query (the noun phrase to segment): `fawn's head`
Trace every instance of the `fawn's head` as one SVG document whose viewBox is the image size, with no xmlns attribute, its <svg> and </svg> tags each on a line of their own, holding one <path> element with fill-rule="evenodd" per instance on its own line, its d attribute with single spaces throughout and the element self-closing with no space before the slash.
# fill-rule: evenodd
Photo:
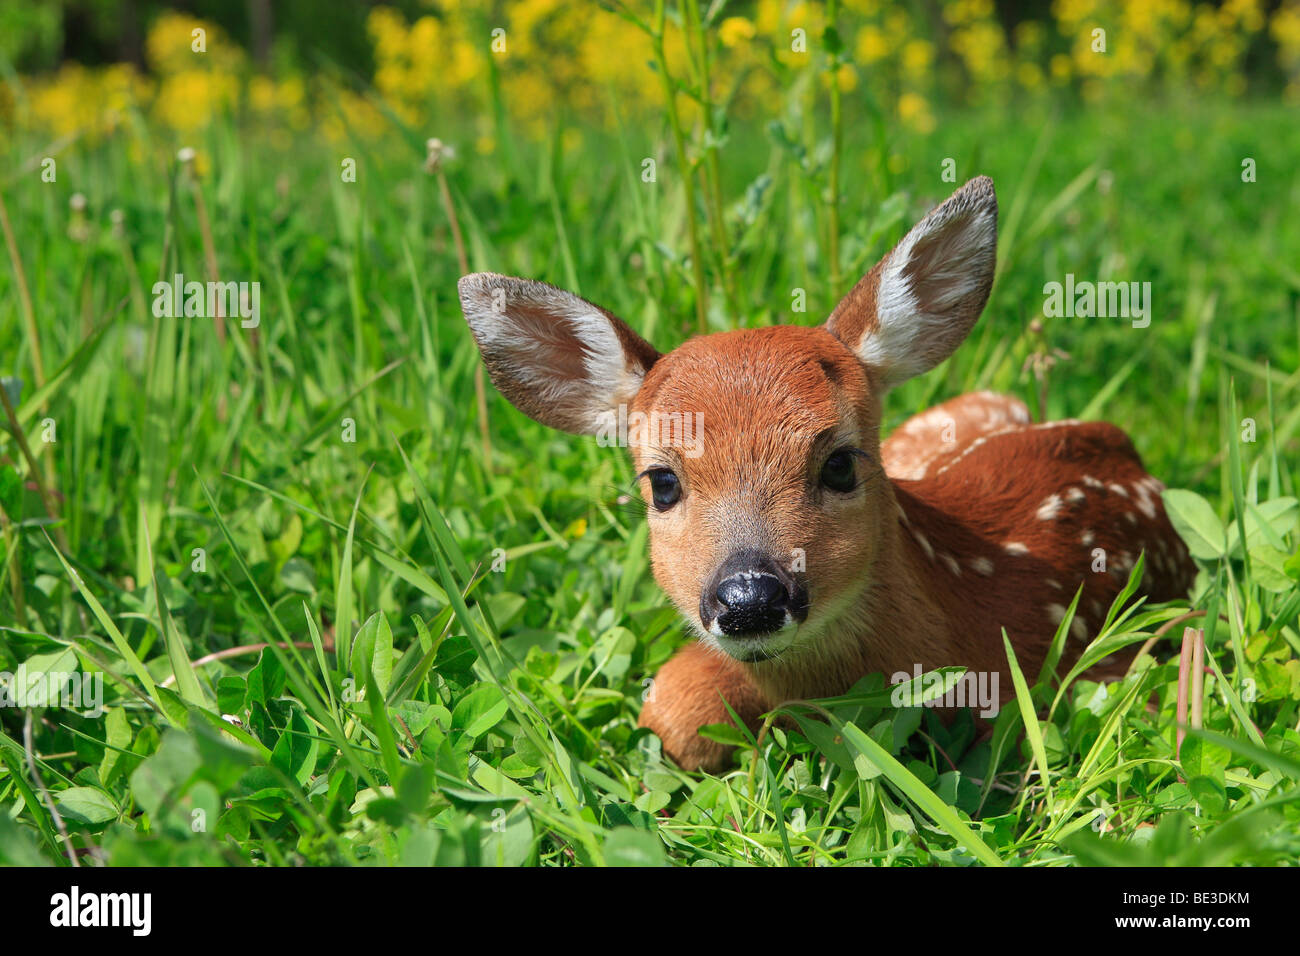
<svg viewBox="0 0 1300 956">
<path fill-rule="evenodd" d="M 962 342 L 985 306 L 994 274 L 997 212 L 993 182 L 984 176 L 969 182 L 910 231 L 845 297 L 822 327 L 779 326 L 704 335 L 662 355 L 614 315 L 580 298 L 539 282 L 484 273 L 466 276 L 459 283 L 462 307 L 495 386 L 519 409 L 544 425 L 577 434 L 595 434 L 631 448 L 648 512 L 653 565 L 657 580 L 704 639 L 750 664 L 778 658 L 793 644 L 814 645 L 829 623 L 853 603 L 882 561 L 883 528 L 896 519 L 892 490 L 880 464 L 880 398 L 887 389 L 938 364 Z"/>
</svg>

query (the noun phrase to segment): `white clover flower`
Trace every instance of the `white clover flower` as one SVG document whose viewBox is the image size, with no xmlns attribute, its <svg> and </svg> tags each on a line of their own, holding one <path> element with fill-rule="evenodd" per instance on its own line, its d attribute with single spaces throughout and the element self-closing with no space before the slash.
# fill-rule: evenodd
<svg viewBox="0 0 1300 956">
<path fill-rule="evenodd" d="M 425 142 L 428 153 L 425 165 L 426 172 L 432 173 L 437 172 L 445 163 L 455 159 L 455 148 L 438 138 L 430 138 Z"/>
</svg>

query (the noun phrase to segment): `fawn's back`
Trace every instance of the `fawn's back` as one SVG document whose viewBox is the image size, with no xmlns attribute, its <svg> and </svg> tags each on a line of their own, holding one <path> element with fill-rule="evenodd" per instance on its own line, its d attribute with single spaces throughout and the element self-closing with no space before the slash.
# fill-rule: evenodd
<svg viewBox="0 0 1300 956">
<path fill-rule="evenodd" d="M 1143 592 L 1156 602 L 1172 600 L 1187 592 L 1197 571 L 1187 549 L 1165 516 L 1160 497 L 1163 484 L 1148 474 L 1128 437 L 1111 423 L 1067 420 L 1033 425 L 1022 402 L 986 392 L 962 396 L 906 421 L 883 446 L 886 468 L 894 479 L 900 526 L 932 567 L 932 601 L 945 608 L 955 650 L 968 661 L 992 655 L 991 670 L 1001 667 L 1000 627 L 1005 627 L 1026 668 L 1036 668 L 1077 590 L 1082 587 L 1064 657 L 1069 662 L 1098 631 L 1139 556 L 1146 552 Z"/>
</svg>

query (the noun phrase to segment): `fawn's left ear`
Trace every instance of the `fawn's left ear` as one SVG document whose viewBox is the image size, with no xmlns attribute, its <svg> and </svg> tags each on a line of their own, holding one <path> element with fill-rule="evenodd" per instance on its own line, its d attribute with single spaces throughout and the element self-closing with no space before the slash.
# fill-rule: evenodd
<svg viewBox="0 0 1300 956">
<path fill-rule="evenodd" d="M 996 264 L 997 204 L 993 181 L 984 175 L 969 181 L 913 228 L 839 303 L 825 327 L 856 353 L 864 363 L 876 370 L 887 389 L 930 369 L 949 356 L 966 337 L 982 311 L 990 292 Z"/>
<path fill-rule="evenodd" d="M 518 409 L 546 426 L 577 434 L 596 434 L 611 411 L 616 414 L 619 404 L 630 404 L 659 353 L 616 316 L 570 293 L 541 282 L 488 273 L 478 273 L 461 277 L 458 287 L 462 308 L 494 385 Z"/>
</svg>

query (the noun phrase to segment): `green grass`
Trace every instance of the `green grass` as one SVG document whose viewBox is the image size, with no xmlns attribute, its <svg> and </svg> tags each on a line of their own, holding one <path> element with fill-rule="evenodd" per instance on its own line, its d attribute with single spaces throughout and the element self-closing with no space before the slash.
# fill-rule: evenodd
<svg viewBox="0 0 1300 956">
<path fill-rule="evenodd" d="M 644 682 L 687 637 L 651 576 L 630 463 L 614 451 L 536 426 L 488 389 L 493 462 L 483 461 L 473 390 L 478 357 L 455 301 L 456 251 L 416 134 L 338 151 L 310 141 L 283 153 L 225 123 L 194 143 L 211 162 L 202 186 L 221 278 L 261 282 L 263 315 L 256 341 L 233 320 L 221 346 L 211 319 L 154 319 L 149 288 L 160 275 L 204 279 L 204 247 L 188 182 L 171 163 L 175 144 L 145 128 L 140 160 L 120 141 L 63 151 L 55 185 L 28 171 L 0 180 L 31 291 L 48 387 L 36 392 L 30 342 L 9 257 L 0 269 L 0 348 L 19 424 L 56 503 L 52 522 L 9 424 L 0 436 L 0 667 L 104 673 L 105 715 L 91 719 L 62 708 L 0 708 L 0 862 L 90 863 L 231 864 L 354 863 L 996 864 L 1281 862 L 1300 854 L 1300 566 L 1296 504 L 1300 418 L 1300 130 L 1280 105 L 1205 102 L 951 114 L 928 139 L 848 122 L 841 161 L 841 275 L 849 284 L 953 185 L 939 178 L 945 156 L 957 160 L 958 181 L 987 172 L 999 185 L 1002 244 L 997 288 L 971 339 L 944 367 L 890 395 L 886 428 L 930 403 L 979 386 L 1020 394 L 1046 417 L 1105 417 L 1128 430 L 1152 473 L 1189 494 L 1170 499 L 1205 571 L 1191 600 L 1175 607 L 1118 606 L 1091 657 L 1142 641 L 1186 608 L 1202 610 L 1211 665 L 1199 730 L 1174 752 L 1180 626 L 1113 686 L 1026 673 L 988 741 L 967 718 L 943 727 L 929 711 L 891 709 L 880 675 L 822 709 L 796 708 L 757 743 L 744 732 L 737 768 L 718 777 L 683 774 L 661 760 L 658 741 L 635 728 Z M 578 150 L 512 140 L 491 157 L 465 156 L 448 171 L 472 267 L 550 280 L 617 311 L 662 350 L 697 326 L 681 182 L 666 128 L 629 122 L 613 135 L 587 130 Z M 822 321 L 844 289 L 828 288 L 824 164 L 795 121 L 788 138 L 764 132 L 768 117 L 736 118 L 720 156 L 735 316 L 708 254 L 712 327 Z M 1148 330 L 1114 320 L 1044 320 L 1042 285 L 1065 275 L 1152 282 L 1155 312 Z M 6 170 L 21 170 L 45 145 L 20 136 L 5 143 Z M 87 196 L 90 236 L 70 237 L 68 198 Z M 1048 350 L 1062 351 L 1042 388 L 1024 364 Z M 342 156 L 358 159 L 358 182 L 340 182 Z M 201 661 L 210 654 L 269 642 L 261 652 Z M 640 181 L 644 156 L 659 159 L 657 183 Z M 1241 183 L 1241 159 L 1257 160 L 1258 182 Z M 794 289 L 807 291 L 807 313 L 790 313 Z M 109 209 L 126 214 L 122 238 L 109 228 Z M 1242 418 L 1256 421 L 1256 442 L 1242 442 Z"/>
</svg>

